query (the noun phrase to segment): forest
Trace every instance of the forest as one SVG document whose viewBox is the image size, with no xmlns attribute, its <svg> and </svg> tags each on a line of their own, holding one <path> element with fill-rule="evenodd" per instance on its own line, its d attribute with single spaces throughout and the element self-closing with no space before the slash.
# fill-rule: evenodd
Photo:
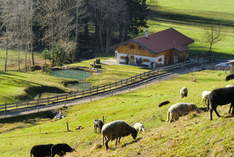
<svg viewBox="0 0 234 157">
<path fill-rule="evenodd" d="M 3 63 L 4 65 L 3 71 L 8 71 L 9 55 L 9 51 L 13 50 L 15 51 L 14 62 L 17 66 L 16 71 L 28 70 L 36 64 L 35 55 L 42 54 L 45 64 L 49 64 L 53 66 L 57 65 L 61 65 L 88 58 L 90 58 L 104 54 L 108 54 L 112 52 L 115 45 L 132 37 L 143 31 L 147 28 L 147 17 L 149 10 L 145 0 L 19 0 L 0 0 L 0 39 L 1 59 L 4 59 Z"/>
</svg>

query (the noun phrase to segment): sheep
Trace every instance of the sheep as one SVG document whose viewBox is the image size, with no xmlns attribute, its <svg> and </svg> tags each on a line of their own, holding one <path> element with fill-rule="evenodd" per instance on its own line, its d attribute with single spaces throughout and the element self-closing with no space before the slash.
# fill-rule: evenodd
<svg viewBox="0 0 234 157">
<path fill-rule="evenodd" d="M 234 87 L 233 85 L 226 85 L 225 87 L 227 88 L 232 87 Z"/>
<path fill-rule="evenodd" d="M 184 87 L 180 89 L 180 92 L 181 98 L 187 97 L 188 93 L 188 89 L 185 87 Z"/>
<path fill-rule="evenodd" d="M 170 101 L 164 101 L 162 102 L 157 106 L 161 107 L 170 103 Z"/>
<path fill-rule="evenodd" d="M 103 146 L 105 142 L 106 150 L 109 149 L 108 144 L 109 141 L 112 140 L 116 140 L 115 146 L 116 144 L 121 142 L 120 141 L 121 137 L 127 136 L 131 134 L 134 140 L 137 136 L 137 130 L 126 123 L 125 121 L 121 120 L 117 120 L 106 124 L 102 127 L 102 131 L 101 131 L 103 135 Z"/>
<path fill-rule="evenodd" d="M 30 157 L 46 157 L 51 155 L 51 149 L 53 146 L 53 144 L 48 144 L 44 145 L 36 145 L 32 147 L 30 153 Z"/>
<path fill-rule="evenodd" d="M 68 152 L 72 152 L 76 150 L 74 149 L 67 144 L 65 143 L 58 143 L 60 144 L 56 144 L 51 147 L 51 157 L 55 157 L 56 154 L 62 157 L 63 156 Z"/>
<path fill-rule="evenodd" d="M 167 120 L 168 122 L 172 122 L 178 120 L 180 116 L 186 115 L 187 114 L 192 111 L 199 111 L 199 110 L 195 104 L 189 103 L 179 103 L 175 104 L 169 107 L 167 115 Z"/>
<path fill-rule="evenodd" d="M 138 131 L 136 132 L 144 132 L 144 125 L 140 123 L 136 123 L 132 126 Z"/>
<path fill-rule="evenodd" d="M 230 74 L 226 76 L 225 80 L 228 81 L 232 79 L 234 79 L 234 74 Z"/>
<path fill-rule="evenodd" d="M 208 107 L 208 97 L 211 92 L 212 91 L 203 91 L 201 95 L 202 95 L 202 99 L 206 106 Z"/>
<path fill-rule="evenodd" d="M 94 132 L 97 133 L 97 132 L 101 133 L 102 128 L 104 124 L 105 123 L 101 120 L 94 120 L 93 125 L 94 123 Z"/>
<path fill-rule="evenodd" d="M 230 113 L 234 114 L 234 87 L 231 87 L 227 88 L 219 88 L 215 89 L 209 94 L 208 101 L 208 109 L 210 105 L 211 109 L 210 110 L 210 120 L 212 120 L 212 114 L 214 110 L 215 112 L 218 117 L 220 117 L 220 116 L 216 109 L 218 105 L 225 105 L 231 103 L 230 110 L 229 108 L 229 113 Z M 232 113 L 231 111 L 232 109 Z"/>
</svg>

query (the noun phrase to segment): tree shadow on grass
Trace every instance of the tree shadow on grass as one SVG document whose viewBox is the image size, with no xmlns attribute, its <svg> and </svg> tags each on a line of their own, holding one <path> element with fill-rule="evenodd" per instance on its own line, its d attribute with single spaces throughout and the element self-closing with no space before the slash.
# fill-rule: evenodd
<svg viewBox="0 0 234 157">
<path fill-rule="evenodd" d="M 54 116 L 54 112 L 52 111 L 45 111 L 47 112 L 33 113 L 35 114 L 26 115 L 15 117 L 14 117 L 3 119 L 0 120 L 0 123 L 4 124 L 7 123 L 14 123 L 21 122 L 30 124 L 35 125 L 36 125 L 40 118 L 41 119 L 48 119 L 48 120 L 53 118 Z"/>
<path fill-rule="evenodd" d="M 150 10 L 150 14 L 149 19 L 155 21 L 167 22 L 180 24 L 187 25 L 210 25 L 212 24 L 221 26 L 232 27 L 234 26 L 234 21 L 230 20 L 219 19 L 203 17 L 202 16 L 198 16 L 185 14 L 173 12 L 158 10 Z"/>
<path fill-rule="evenodd" d="M 208 50 L 204 50 L 196 49 L 197 48 L 193 49 L 195 48 L 189 50 L 189 52 L 191 57 L 209 57 L 207 56 L 212 57 L 215 59 L 227 59 L 231 60 L 229 59 L 234 59 L 234 54 L 229 54 L 222 52 L 214 51 L 210 53 Z"/>
</svg>

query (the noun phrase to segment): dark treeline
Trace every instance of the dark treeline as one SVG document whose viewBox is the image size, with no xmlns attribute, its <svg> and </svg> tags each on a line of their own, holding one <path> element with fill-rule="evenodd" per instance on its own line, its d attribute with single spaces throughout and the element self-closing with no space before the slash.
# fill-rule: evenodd
<svg viewBox="0 0 234 157">
<path fill-rule="evenodd" d="M 65 63 L 69 63 L 82 58 L 92 57 L 100 53 L 108 53 L 113 51 L 112 47 L 116 44 L 138 34 L 140 32 L 147 26 L 146 20 L 147 20 L 148 9 L 146 4 L 146 0 L 0 0 L 0 48 L 6 50 L 6 59 L 7 57 L 7 49 L 13 49 L 26 51 L 25 56 L 25 60 L 29 60 L 31 65 L 34 65 L 34 52 L 37 51 L 42 52 L 45 59 L 49 59 L 53 65 L 60 65 Z"/>
</svg>

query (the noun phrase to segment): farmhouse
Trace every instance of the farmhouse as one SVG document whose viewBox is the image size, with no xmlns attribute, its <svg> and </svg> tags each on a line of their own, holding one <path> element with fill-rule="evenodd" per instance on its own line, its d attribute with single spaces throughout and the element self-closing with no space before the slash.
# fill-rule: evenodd
<svg viewBox="0 0 234 157">
<path fill-rule="evenodd" d="M 145 36 L 132 39 L 129 40 L 117 46 L 115 53 L 116 58 L 118 63 L 124 64 L 128 64 L 142 66 L 150 68 L 155 68 L 161 66 L 168 65 L 176 63 L 185 61 L 188 57 L 188 50 L 187 46 L 195 41 L 172 28 L 161 31 L 151 34 L 145 34 Z"/>
</svg>

